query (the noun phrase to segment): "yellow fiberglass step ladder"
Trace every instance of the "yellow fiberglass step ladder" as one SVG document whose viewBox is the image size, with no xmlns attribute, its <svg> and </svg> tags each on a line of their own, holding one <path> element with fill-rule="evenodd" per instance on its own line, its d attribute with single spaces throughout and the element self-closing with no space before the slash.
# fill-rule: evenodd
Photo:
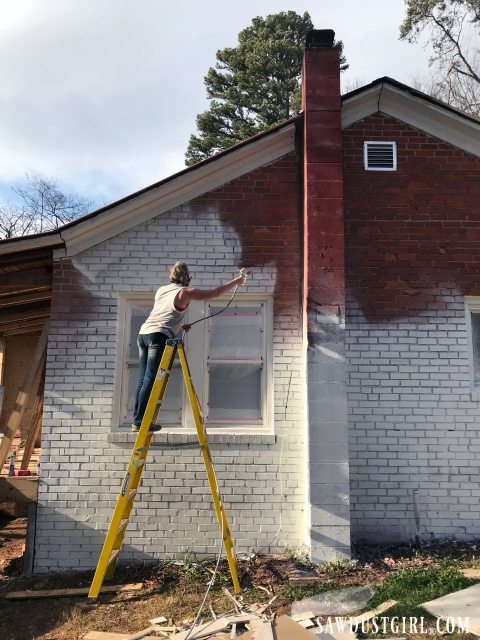
<svg viewBox="0 0 480 640">
<path fill-rule="evenodd" d="M 184 348 L 183 339 L 167 339 L 166 344 L 143 418 L 136 439 L 122 484 L 121 489 L 88 595 L 91 598 L 96 598 L 105 579 L 113 578 L 114 573 L 135 499 L 153 434 L 149 429 L 154 424 L 163 400 L 175 357 L 178 353 L 186 389 L 193 415 L 216 515 L 223 537 L 223 543 L 230 570 L 235 592 L 241 591 L 237 573 L 237 567 L 233 541 L 220 493 L 210 452 L 201 408 L 193 384 Z"/>
</svg>

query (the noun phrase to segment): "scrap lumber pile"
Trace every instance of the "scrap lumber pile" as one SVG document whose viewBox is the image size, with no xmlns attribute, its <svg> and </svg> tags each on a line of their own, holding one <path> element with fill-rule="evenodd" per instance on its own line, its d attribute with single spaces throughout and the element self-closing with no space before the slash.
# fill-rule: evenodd
<svg viewBox="0 0 480 640">
<path fill-rule="evenodd" d="M 357 609 L 359 597 L 366 602 L 374 591 L 369 587 L 352 587 L 334 592 L 327 592 L 293 604 L 291 616 L 283 615 L 277 618 L 270 608 L 278 596 L 274 596 L 264 604 L 245 604 L 242 599 L 237 598 L 224 588 L 225 592 L 235 609 L 217 616 L 210 606 L 212 619 L 205 622 L 188 620 L 175 624 L 163 616 L 149 620 L 149 625 L 135 633 L 108 633 L 91 631 L 84 636 L 83 640 L 150 640 L 164 638 L 171 640 L 200 640 L 204 639 L 219 640 L 310 640 L 316 638 L 322 640 L 356 640 L 357 636 L 353 629 L 386 611 L 396 603 L 392 599 L 369 611 L 354 617 L 346 615 L 345 606 L 339 618 L 345 622 L 341 627 L 324 632 L 318 622 L 326 606 L 330 606 L 333 598 L 337 599 L 336 607 L 340 606 L 337 602 L 356 599 Z M 307 605 L 311 603 L 313 606 L 310 610 Z"/>
<path fill-rule="evenodd" d="M 163 637 L 172 640 L 195 640 L 205 639 L 218 640 L 236 639 L 241 640 L 314 640 L 315 636 L 285 615 L 273 620 L 267 620 L 255 614 L 244 613 L 224 616 L 196 626 L 190 631 L 190 627 L 186 627 L 182 630 L 178 627 L 167 624 L 153 624 L 134 634 L 109 633 L 89 631 L 82 640 L 158 640 Z"/>
<path fill-rule="evenodd" d="M 225 590 L 235 605 L 235 610 L 217 617 L 211 609 L 213 618 L 206 622 L 202 622 L 194 626 L 192 620 L 177 624 L 163 617 L 151 619 L 149 625 L 135 633 L 111 633 L 91 631 L 84 636 L 83 640 L 150 640 L 162 638 L 167 638 L 171 640 L 200 640 L 204 639 L 219 640 L 312 640 L 316 637 L 287 616 L 282 616 L 277 619 L 273 616 L 267 616 L 267 611 L 277 596 L 273 596 L 266 604 L 257 604 L 245 605 Z"/>
</svg>

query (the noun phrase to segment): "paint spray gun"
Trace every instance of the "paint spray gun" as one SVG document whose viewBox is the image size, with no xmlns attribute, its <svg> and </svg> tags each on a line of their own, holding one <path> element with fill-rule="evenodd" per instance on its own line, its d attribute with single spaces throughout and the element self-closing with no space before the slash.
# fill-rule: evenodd
<svg viewBox="0 0 480 640">
<path fill-rule="evenodd" d="M 241 269 L 240 267 L 239 275 L 245 278 L 245 279 L 252 274 L 251 273 L 251 272 L 246 270 L 245 266 L 244 268 L 243 266 Z"/>
</svg>

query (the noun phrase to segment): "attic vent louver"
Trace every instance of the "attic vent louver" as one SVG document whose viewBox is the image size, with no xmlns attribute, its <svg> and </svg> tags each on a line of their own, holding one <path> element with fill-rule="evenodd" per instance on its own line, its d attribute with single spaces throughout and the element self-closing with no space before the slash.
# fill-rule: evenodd
<svg viewBox="0 0 480 640">
<path fill-rule="evenodd" d="M 397 156 L 396 143 L 394 142 L 378 141 L 364 141 L 364 166 L 365 170 L 380 171 L 395 171 L 397 168 Z"/>
</svg>

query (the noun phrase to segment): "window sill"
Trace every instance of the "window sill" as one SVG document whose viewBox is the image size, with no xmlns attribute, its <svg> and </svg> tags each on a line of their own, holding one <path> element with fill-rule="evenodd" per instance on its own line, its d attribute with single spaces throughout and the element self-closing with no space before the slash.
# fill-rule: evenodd
<svg viewBox="0 0 480 640">
<path fill-rule="evenodd" d="M 237 445 L 244 444 L 265 445 L 271 445 L 276 443 L 277 439 L 274 434 L 245 433 L 241 434 L 235 433 L 208 433 L 208 440 L 209 444 L 218 444 Z M 153 437 L 151 447 L 171 446 L 172 445 L 194 445 L 199 446 L 198 439 L 195 432 L 180 433 L 166 432 L 156 432 Z M 127 444 L 131 447 L 135 441 L 136 433 L 127 431 L 123 432 L 118 431 L 108 434 L 107 441 L 114 444 Z"/>
</svg>

